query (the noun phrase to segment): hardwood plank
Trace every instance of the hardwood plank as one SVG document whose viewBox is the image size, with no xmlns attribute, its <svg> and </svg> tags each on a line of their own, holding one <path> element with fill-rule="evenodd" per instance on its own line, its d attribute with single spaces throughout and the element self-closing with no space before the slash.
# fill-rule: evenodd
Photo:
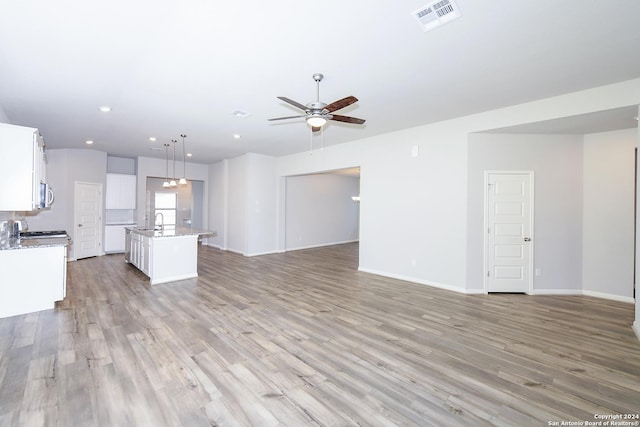
<svg viewBox="0 0 640 427">
<path fill-rule="evenodd" d="M 247 426 L 402 425 L 462 425 L 541 426 L 551 421 L 592 420 L 594 414 L 637 413 L 640 409 L 640 344 L 629 327 L 634 318 L 634 305 L 579 296 L 465 295 L 357 271 L 357 243 L 249 258 L 207 247 L 199 247 L 199 278 L 152 286 L 138 270 L 123 262 L 122 255 L 109 255 L 69 263 L 67 298 L 52 310 L 0 320 L 0 426 L 60 425 Z"/>
</svg>

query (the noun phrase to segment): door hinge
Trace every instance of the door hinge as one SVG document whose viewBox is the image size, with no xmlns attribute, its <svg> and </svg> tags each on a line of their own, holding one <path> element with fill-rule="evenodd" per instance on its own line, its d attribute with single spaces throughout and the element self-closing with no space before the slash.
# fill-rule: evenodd
<svg viewBox="0 0 640 427">
<path fill-rule="evenodd" d="M 489 226 L 487 229 L 487 233 L 490 234 L 491 233 L 490 228 Z"/>
<path fill-rule="evenodd" d="M 487 277 L 490 277 L 490 271 L 487 271 Z"/>
</svg>

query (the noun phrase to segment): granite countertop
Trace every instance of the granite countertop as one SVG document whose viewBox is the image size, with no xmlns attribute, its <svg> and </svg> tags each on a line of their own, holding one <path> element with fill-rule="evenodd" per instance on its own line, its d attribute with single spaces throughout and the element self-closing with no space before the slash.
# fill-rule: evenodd
<svg viewBox="0 0 640 427">
<path fill-rule="evenodd" d="M 148 237 L 157 238 L 187 236 L 200 236 L 213 237 L 217 236 L 217 232 L 187 227 L 177 227 L 174 229 L 156 229 L 149 227 L 144 227 L 132 226 L 130 227 L 125 227 L 125 229 L 142 235 Z"/>
<path fill-rule="evenodd" d="M 14 250 L 19 249 L 40 248 L 60 246 L 68 246 L 71 240 L 67 237 L 56 237 L 54 238 L 44 238 L 38 239 L 34 238 L 24 239 L 18 239 L 12 238 L 7 242 L 3 242 L 0 246 L 0 250 Z"/>
</svg>

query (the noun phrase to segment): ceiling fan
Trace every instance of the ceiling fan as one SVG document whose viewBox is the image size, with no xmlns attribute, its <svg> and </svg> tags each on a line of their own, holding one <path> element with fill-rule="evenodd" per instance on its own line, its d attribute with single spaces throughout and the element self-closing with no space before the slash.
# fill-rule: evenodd
<svg viewBox="0 0 640 427">
<path fill-rule="evenodd" d="M 304 111 L 304 115 L 282 117 L 269 119 L 269 121 L 281 120 L 297 118 L 305 118 L 306 122 L 311 126 L 313 132 L 319 131 L 326 122 L 330 120 L 356 124 L 364 124 L 366 120 L 358 118 L 335 114 L 332 114 L 336 111 L 346 107 L 358 101 L 354 96 L 349 96 L 341 99 L 329 104 L 320 101 L 319 96 L 319 86 L 324 76 L 320 73 L 317 73 L 312 76 L 317 85 L 317 100 L 304 105 L 281 95 L 277 98 L 290 104 Z"/>
</svg>

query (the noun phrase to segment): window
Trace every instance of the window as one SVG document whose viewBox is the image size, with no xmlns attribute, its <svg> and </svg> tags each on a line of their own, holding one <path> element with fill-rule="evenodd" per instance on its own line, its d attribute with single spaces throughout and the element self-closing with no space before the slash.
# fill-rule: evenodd
<svg viewBox="0 0 640 427">
<path fill-rule="evenodd" d="M 162 214 L 164 227 L 166 229 L 175 229 L 177 216 L 177 193 L 173 192 L 155 192 L 155 205 L 154 216 L 156 217 L 155 221 L 155 225 L 160 225 L 162 220 L 156 215 L 160 213 Z"/>
</svg>

